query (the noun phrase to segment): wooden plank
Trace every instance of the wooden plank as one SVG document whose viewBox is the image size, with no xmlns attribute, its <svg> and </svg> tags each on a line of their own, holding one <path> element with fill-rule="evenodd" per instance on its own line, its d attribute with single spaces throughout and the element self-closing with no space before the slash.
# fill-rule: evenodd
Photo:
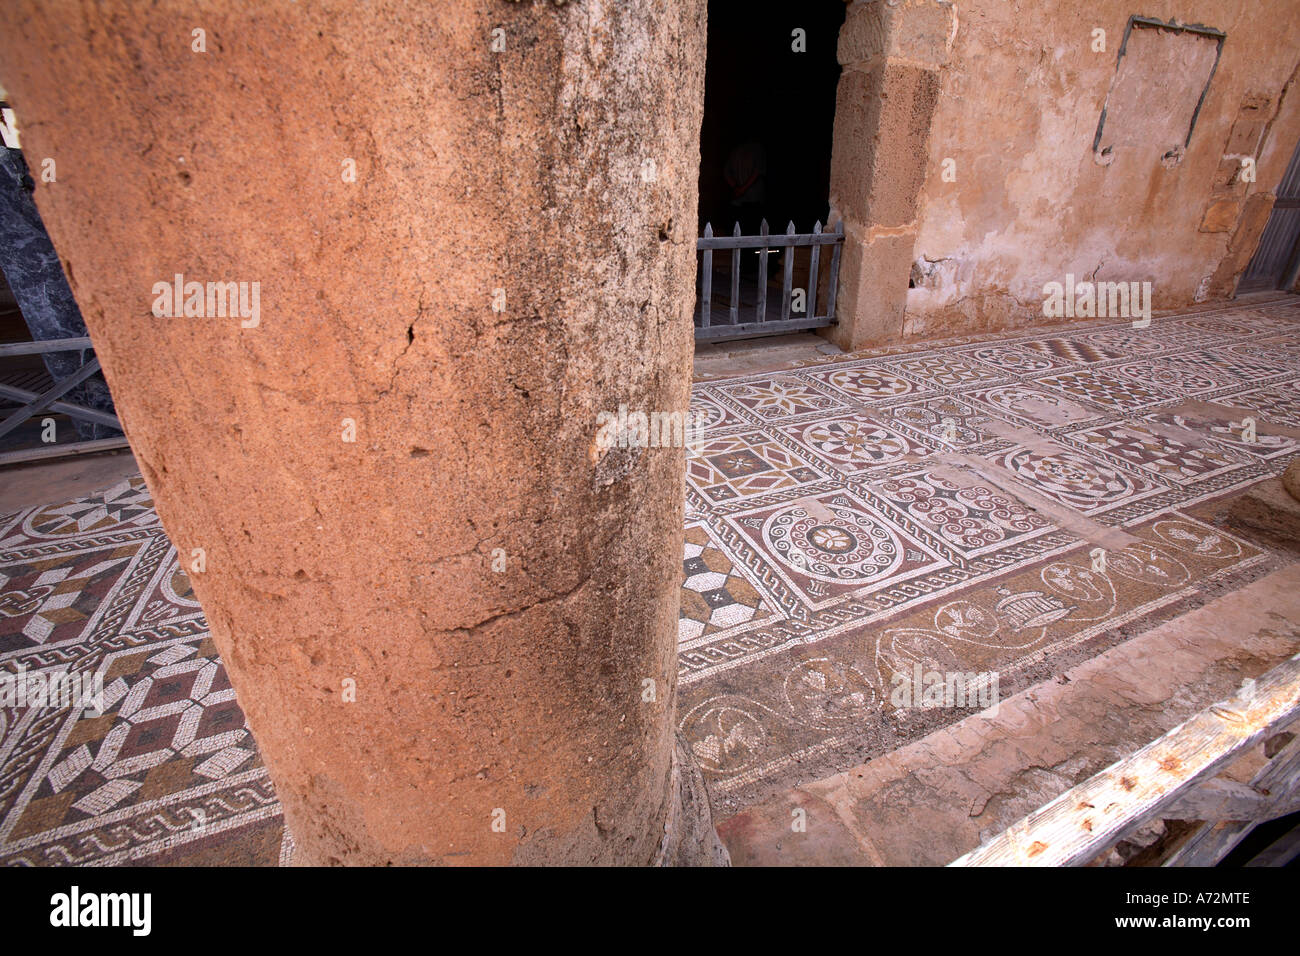
<svg viewBox="0 0 1300 956">
<path fill-rule="evenodd" d="M 37 448 L 0 453 L 0 466 L 49 459 L 127 448 L 129 447 L 126 437 L 121 437 L 61 444 L 52 444 Z"/>
<path fill-rule="evenodd" d="M 738 245 L 732 249 L 729 324 L 736 326 L 739 322 L 739 297 L 740 259 L 741 253 Z M 741 225 L 736 221 L 733 231 L 733 238 L 741 238 Z"/>
<path fill-rule="evenodd" d="M 710 313 L 711 307 L 713 254 L 710 248 L 704 247 L 702 267 L 701 320 L 701 328 L 708 328 L 710 324 Z M 712 223 L 706 223 L 703 236 L 707 239 L 713 237 Z"/>
<path fill-rule="evenodd" d="M 759 259 L 758 293 L 757 300 L 757 321 L 760 323 L 766 320 L 767 289 L 768 261 L 768 249 L 765 244 L 760 250 Z M 760 228 L 760 237 L 764 239 L 768 238 L 769 230 L 767 220 L 762 218 Z"/>
<path fill-rule="evenodd" d="M 1262 794 L 1248 786 L 1228 779 L 1214 778 L 1203 782 L 1182 795 L 1174 804 L 1161 813 L 1161 819 L 1174 820 L 1214 821 L 1221 820 L 1255 820 L 1274 803 L 1269 796 Z"/>
<path fill-rule="evenodd" d="M 1206 709 L 1163 736 L 1035 811 L 987 843 L 950 864 L 954 866 L 1005 865 L 1050 866 L 1081 865 L 1148 822 L 1177 800 L 1188 786 L 1214 775 L 1243 751 L 1261 742 L 1273 728 L 1291 721 L 1300 711 L 1300 657 L 1298 653 L 1228 700 Z"/>
<path fill-rule="evenodd" d="M 836 320 L 836 309 L 839 273 L 841 257 L 843 247 L 844 229 L 842 218 L 835 226 L 835 233 L 840 241 L 831 247 L 831 268 L 828 283 L 828 299 L 827 314 L 832 320 Z"/>
<path fill-rule="evenodd" d="M 1300 823 L 1243 865 L 1247 867 L 1264 867 L 1277 868 L 1285 866 L 1293 860 L 1300 856 Z"/>
<path fill-rule="evenodd" d="M 786 322 L 790 320 L 790 305 L 793 276 L 793 266 L 794 246 L 788 246 L 784 251 L 784 265 L 781 322 Z M 787 237 L 794 235 L 794 224 L 790 220 L 786 233 Z"/>
<path fill-rule="evenodd" d="M 811 248 L 811 257 L 809 277 L 809 287 L 807 291 L 805 314 L 810 317 L 816 317 L 816 304 L 818 277 L 819 256 L 821 247 L 814 244 Z M 814 235 L 820 235 L 822 231 L 821 221 L 817 221 L 814 226 Z"/>
</svg>

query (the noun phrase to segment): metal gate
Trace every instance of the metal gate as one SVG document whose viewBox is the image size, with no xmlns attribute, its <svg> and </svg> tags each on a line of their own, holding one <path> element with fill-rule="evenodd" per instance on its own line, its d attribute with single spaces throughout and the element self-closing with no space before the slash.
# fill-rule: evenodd
<svg viewBox="0 0 1300 956">
<path fill-rule="evenodd" d="M 0 382 L 0 403 L 17 402 L 20 407 L 9 413 L 0 412 L 0 438 L 15 431 L 27 421 L 44 413 L 58 413 L 76 420 L 109 427 L 121 431 L 123 425 L 113 413 L 62 400 L 65 395 L 100 370 L 99 358 L 86 356 L 93 348 L 89 337 L 68 338 L 14 343 L 0 343 L 0 358 L 62 352 L 80 352 L 81 365 L 61 380 L 42 380 L 39 393 L 9 382 Z M 26 447 L 0 452 L 0 465 L 22 463 L 65 456 L 126 448 L 129 444 L 124 436 L 68 442 L 56 442 L 36 447 Z"/>
<path fill-rule="evenodd" d="M 842 221 L 831 232 L 823 232 L 821 222 L 816 223 L 811 234 L 797 234 L 791 221 L 784 235 L 771 235 L 764 219 L 758 235 L 743 236 L 738 222 L 731 237 L 715 237 L 710 223 L 696 243 L 701 259 L 697 273 L 697 302 L 695 312 L 695 341 L 710 342 L 792 332 L 833 325 L 840 259 L 844 238 Z M 719 289 L 729 286 L 730 295 L 723 308 L 714 310 L 715 251 L 730 251 L 730 268 L 717 274 Z M 769 272 L 769 254 L 781 254 L 780 283 Z M 799 263 L 799 281 L 796 285 L 796 250 L 808 248 L 805 273 L 803 263 Z M 822 248 L 830 247 L 829 271 L 822 273 Z M 744 277 L 744 258 L 754 265 L 752 276 Z M 776 306 L 768 300 L 780 297 L 779 317 L 775 314 Z M 818 306 L 824 302 L 824 312 L 818 315 Z"/>
<path fill-rule="evenodd" d="M 1282 288 L 1289 289 L 1294 285 L 1300 266 L 1300 158 L 1299 145 L 1276 192 L 1277 197 L 1257 248 L 1236 289 L 1237 294 Z"/>
</svg>

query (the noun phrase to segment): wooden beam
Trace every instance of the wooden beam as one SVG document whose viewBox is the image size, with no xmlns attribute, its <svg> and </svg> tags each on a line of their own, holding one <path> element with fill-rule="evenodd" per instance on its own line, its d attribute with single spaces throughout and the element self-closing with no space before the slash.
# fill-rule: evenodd
<svg viewBox="0 0 1300 956">
<path fill-rule="evenodd" d="M 1251 787 L 1255 790 L 1272 796 L 1277 811 L 1246 820 L 1211 818 L 1168 857 L 1164 866 L 1214 866 L 1235 847 L 1260 823 L 1289 812 L 1296 794 L 1297 777 L 1300 773 L 1300 737 L 1296 737 L 1252 778 Z"/>
<path fill-rule="evenodd" d="M 1245 864 L 1246 867 L 1280 867 L 1285 866 L 1300 855 L 1300 823 Z"/>
<path fill-rule="evenodd" d="M 1162 819 L 1204 821 L 1256 819 L 1272 802 L 1268 796 L 1261 794 L 1250 787 L 1232 780 L 1214 778 L 1205 781 L 1192 788 L 1161 814 Z"/>
<path fill-rule="evenodd" d="M 0 466 L 101 452 L 129 448 L 126 437 L 121 437 L 60 444 L 51 444 L 41 447 L 0 453 Z"/>
<path fill-rule="evenodd" d="M 1151 820 L 1159 817 L 1186 792 L 1187 788 L 1216 774 L 1236 757 L 1300 714 L 1300 653 L 1243 688 L 1238 694 L 1197 714 L 1156 741 L 1121 760 L 1021 820 L 989 842 L 954 861 L 952 866 L 1060 866 L 1086 863 Z"/>
</svg>

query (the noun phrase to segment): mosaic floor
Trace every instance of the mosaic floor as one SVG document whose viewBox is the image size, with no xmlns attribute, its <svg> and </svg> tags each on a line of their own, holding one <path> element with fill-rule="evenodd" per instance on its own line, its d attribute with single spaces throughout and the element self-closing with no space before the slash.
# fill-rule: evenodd
<svg viewBox="0 0 1300 956">
<path fill-rule="evenodd" d="M 273 863 L 278 860 L 283 828 L 277 800 L 177 556 L 159 522 L 142 479 L 136 477 L 89 498 L 0 517 L 0 666 L 11 673 L 62 670 L 74 673 L 103 672 L 105 714 L 97 717 L 66 707 L 0 707 L 0 861 L 9 865 L 167 863 L 181 846 L 187 862 Z"/>
<path fill-rule="evenodd" d="M 718 802 L 735 806 L 826 764 L 893 749 L 907 739 L 888 700 L 892 676 L 920 664 L 946 671 L 999 670 L 1009 688 L 1018 670 L 1177 603 L 1214 580 L 1245 574 L 1273 559 L 1262 549 L 1211 523 L 1213 501 L 1276 473 L 1300 450 L 1300 305 L 1287 302 L 1158 319 L 1147 329 L 1103 323 L 1040 334 L 954 341 L 920 351 L 888 350 L 786 371 L 696 385 L 693 402 L 710 420 L 706 441 L 688 456 L 686 544 L 680 625 L 680 722 Z M 0 864 L 277 864 L 287 853 L 277 800 L 176 556 L 137 477 L 89 498 L 0 516 L 0 668 L 104 673 L 106 711 L 101 717 L 55 707 L 0 706 Z"/>
<path fill-rule="evenodd" d="M 709 423 L 706 441 L 688 457 L 685 580 L 679 632 L 679 719 L 717 805 L 732 811 L 770 792 L 862 762 L 919 736 L 914 717 L 890 704 L 896 674 L 998 671 L 1002 694 L 1042 678 L 1072 648 L 1184 604 L 1209 585 L 1227 586 L 1253 575 L 1276 558 L 1214 523 L 1214 501 L 1280 472 L 1300 448 L 1300 307 L 1293 302 L 1159 318 L 1145 329 L 1105 322 L 1029 335 L 951 341 L 922 351 L 886 350 L 695 386 L 693 406 Z M 946 724 L 969 712 L 956 710 L 930 715 Z"/>
</svg>

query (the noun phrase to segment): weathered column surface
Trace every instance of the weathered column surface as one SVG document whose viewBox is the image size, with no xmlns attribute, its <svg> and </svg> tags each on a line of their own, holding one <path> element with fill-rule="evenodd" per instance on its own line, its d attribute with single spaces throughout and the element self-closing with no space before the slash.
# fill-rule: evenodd
<svg viewBox="0 0 1300 956">
<path fill-rule="evenodd" d="M 33 156 L 57 158 L 59 178 L 36 195 L 98 349 L 130 440 L 196 591 L 277 788 L 302 863 L 651 862 L 660 851 L 672 796 L 673 701 L 683 493 L 681 449 L 600 449 L 595 440 L 599 411 L 684 409 L 688 399 L 699 133 L 704 60 L 704 0 L 537 2 L 232 3 L 207 10 L 188 2 L 25 0 L 10 7 L 0 39 L 0 67 Z M 246 282 L 243 315 L 218 316 L 220 302 L 184 294 L 170 318 L 165 284 Z"/>
</svg>

